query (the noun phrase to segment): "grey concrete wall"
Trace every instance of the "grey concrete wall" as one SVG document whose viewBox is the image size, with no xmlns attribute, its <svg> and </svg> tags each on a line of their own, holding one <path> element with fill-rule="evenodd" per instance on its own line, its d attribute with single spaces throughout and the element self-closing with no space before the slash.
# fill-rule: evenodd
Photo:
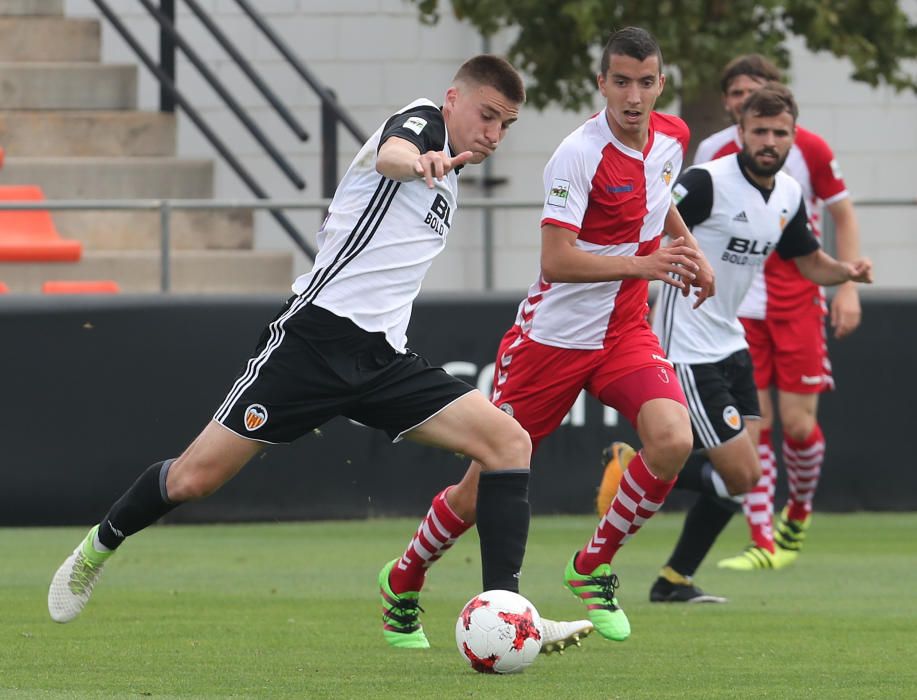
<svg viewBox="0 0 917 700">
<path fill-rule="evenodd" d="M 334 89 L 366 132 L 371 132 L 389 113 L 420 94 L 438 100 L 458 64 L 466 57 L 481 50 L 481 41 L 473 29 L 447 16 L 436 28 L 419 24 L 415 7 L 401 0 L 267 0 L 256 4 L 317 75 Z M 917 198 L 917 97 L 885 88 L 873 89 L 849 79 L 850 64 L 826 54 L 813 55 L 798 41 L 792 45 L 794 64 L 791 83 L 801 106 L 801 123 L 825 136 L 834 149 L 855 199 Z M 320 195 L 318 101 L 230 0 L 199 0 L 291 106 L 314 137 L 306 144 L 299 143 L 264 103 L 244 77 L 179 2 L 179 24 L 218 75 L 227 81 L 243 104 L 253 106 L 253 112 L 310 183 L 306 198 Z M 587 115 L 549 110 L 542 113 L 527 110 L 492 160 L 494 175 L 510 180 L 495 196 L 518 199 L 541 199 L 541 171 L 556 144 Z M 917 255 L 917 208 L 861 207 L 863 251 L 876 262 L 877 284 L 882 287 L 915 288 L 917 280 L 910 271 Z M 537 274 L 539 210 L 501 213 L 495 216 L 497 289 L 521 293 Z M 184 60 L 179 58 L 179 81 L 195 98 L 195 104 L 218 125 L 244 161 L 276 197 L 300 196 Z M 481 214 L 467 209 L 459 214 L 447 250 L 437 261 L 424 289 L 432 291 L 479 289 L 483 283 Z M 121 0 L 112 3 L 155 56 L 159 43 L 153 24 L 138 4 Z M 212 150 L 190 122 L 182 116 L 179 126 L 179 154 L 186 157 L 211 156 Z M 216 197 L 249 198 L 246 188 L 225 165 L 217 163 Z M 103 27 L 103 60 L 113 62 L 133 61 L 130 51 L 108 24 Z M 287 249 L 287 240 L 270 219 L 258 214 L 258 247 Z M 158 108 L 158 87 L 143 68 L 139 83 L 139 104 L 146 109 Z M 69 16 L 95 16 L 94 5 L 89 0 L 66 0 Z M 342 130 L 341 173 L 359 146 Z M 292 217 L 309 231 L 319 226 L 315 214 L 296 214 Z M 917 0 L 903 0 L 901 5 L 917 18 Z M 479 196 L 478 187 L 465 186 L 463 197 Z M 498 50 L 507 43 L 498 37 L 493 49 Z"/>
</svg>

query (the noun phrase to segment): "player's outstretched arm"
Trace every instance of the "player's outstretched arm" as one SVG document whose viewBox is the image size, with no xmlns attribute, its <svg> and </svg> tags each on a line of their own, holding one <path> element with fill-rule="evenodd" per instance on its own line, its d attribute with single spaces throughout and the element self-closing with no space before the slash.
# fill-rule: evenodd
<svg viewBox="0 0 917 700">
<path fill-rule="evenodd" d="M 659 249 L 649 256 L 613 256 L 597 255 L 576 247 L 577 233 L 562 227 L 547 223 L 542 228 L 541 266 L 543 279 L 548 282 L 568 282 L 579 283 L 613 281 L 638 278 L 651 280 L 658 279 L 681 289 L 687 288 L 686 282 L 679 278 L 672 277 L 670 272 L 682 276 L 690 283 L 697 269 L 697 251 L 676 241 L 673 246 Z"/>
<path fill-rule="evenodd" d="M 377 172 L 393 180 L 402 181 L 417 179 L 424 179 L 429 188 L 434 188 L 434 180 L 442 180 L 448 172 L 468 161 L 473 155 L 471 151 L 466 151 L 450 157 L 445 151 L 428 151 L 422 154 L 416 145 L 405 139 L 393 136 L 387 139 L 379 150 L 376 165 Z"/>
<path fill-rule="evenodd" d="M 868 258 L 864 258 L 851 262 L 847 262 L 836 260 L 821 249 L 819 249 L 809 254 L 794 258 L 793 259 L 802 275 L 816 284 L 827 286 L 834 286 L 848 281 L 864 283 L 873 283 L 872 264 Z"/>
</svg>

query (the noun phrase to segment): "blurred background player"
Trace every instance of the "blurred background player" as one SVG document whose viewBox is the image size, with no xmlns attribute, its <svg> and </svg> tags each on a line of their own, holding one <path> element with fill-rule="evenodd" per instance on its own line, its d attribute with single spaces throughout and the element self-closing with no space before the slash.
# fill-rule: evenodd
<svg viewBox="0 0 917 700">
<path fill-rule="evenodd" d="M 564 575 L 565 586 L 586 604 L 588 617 L 603 638 L 621 641 L 630 635 L 630 625 L 615 596 L 619 581 L 610 564 L 616 552 L 661 506 L 693 445 L 690 422 L 683 392 L 646 319 L 648 280 L 659 279 L 687 295 L 692 285 L 699 289 L 693 303 L 700 304 L 713 293 L 713 273 L 671 200 L 671 187 L 680 169 L 690 133 L 682 119 L 652 111 L 665 83 L 660 46 L 647 31 L 631 27 L 614 33 L 604 48 L 597 83 L 607 106 L 562 141 L 544 170 L 545 203 L 541 223 L 541 272 L 520 305 L 515 324 L 504 336 L 497 354 L 492 402 L 519 421 L 531 436 L 533 448 L 557 428 L 583 389 L 623 414 L 636 428 L 644 447 L 631 461 L 619 490 L 589 541 L 569 559 Z M 432 508 L 402 556 L 387 564 L 380 574 L 380 584 L 401 595 L 417 597 L 429 566 L 475 521 L 480 465 L 473 462 L 462 481 L 434 497 Z M 674 240 L 669 248 L 659 247 L 664 231 Z M 683 277 L 669 276 L 677 269 Z"/>
<path fill-rule="evenodd" d="M 738 310 L 760 267 L 774 254 L 795 265 L 805 279 L 824 285 L 871 281 L 871 264 L 867 259 L 850 263 L 840 262 L 823 252 L 809 225 L 801 185 L 781 170 L 794 142 L 797 107 L 790 90 L 772 81 L 754 92 L 743 104 L 737 129 L 740 152 L 685 171 L 672 191 L 679 210 L 715 271 L 718 294 L 696 310 L 669 287 L 662 288 L 654 313 L 653 327 L 686 393 L 697 449 L 702 450 L 723 482 L 728 496 L 743 495 L 755 486 L 761 473 L 756 446 L 759 413 L 752 363 Z M 724 598 L 706 595 L 693 582 L 694 573 L 734 513 L 733 503 L 708 486 L 694 484 L 701 492 L 686 516 L 680 540 L 649 594 L 652 602 L 725 602 Z M 779 549 L 771 555 L 773 567 L 780 568 L 792 554 Z M 688 475 L 680 487 L 691 488 Z"/>
<path fill-rule="evenodd" d="M 180 457 L 151 465 L 92 529 L 55 573 L 48 594 L 49 613 L 56 622 L 70 622 L 84 609 L 104 565 L 126 538 L 150 525 L 182 503 L 206 497 L 230 480 L 266 445 L 290 442 L 339 414 L 387 432 L 394 442 L 406 438 L 470 455 L 486 467 L 480 479 L 478 514 L 484 587 L 517 591 L 529 524 L 528 484 L 531 443 L 523 428 L 474 389 L 406 350 L 406 332 L 414 300 L 433 258 L 443 249 L 456 207 L 459 171 L 465 163 L 479 163 L 492 154 L 517 118 L 526 93 L 521 78 L 511 65 L 497 56 L 481 55 L 464 62 L 446 92 L 442 108 L 424 98 L 412 102 L 386 121 L 361 148 L 338 187 L 318 237 L 319 249 L 313 269 L 293 282 L 294 295 L 264 331 L 253 356 L 210 422 Z M 410 605 L 404 606 L 406 620 L 411 620 Z"/>
<path fill-rule="evenodd" d="M 742 554 L 719 562 L 725 568 L 744 570 L 772 567 L 775 545 L 798 553 L 811 520 L 812 500 L 818 484 L 825 453 L 825 439 L 817 420 L 818 394 L 835 387 L 826 348 L 824 317 L 827 313 L 823 289 L 803 277 L 795 265 L 772 254 L 757 277 L 739 311 L 752 354 L 761 411 L 759 449 L 763 477 L 743 503 L 753 543 Z M 822 203 L 834 220 L 837 259 L 851 262 L 859 257 L 859 232 L 853 205 L 831 148 L 820 136 L 798 125 L 795 141 L 783 169 L 802 186 L 810 223 L 817 237 Z M 724 107 L 736 123 L 744 99 L 768 80 L 781 80 L 777 66 L 758 54 L 739 56 L 725 67 L 721 81 Z M 846 283 L 837 288 L 831 304 L 830 321 L 836 339 L 844 338 L 858 327 L 862 315 L 856 284 Z M 777 409 L 783 434 L 782 455 L 788 478 L 789 498 L 773 532 L 776 460 L 771 437 L 774 412 L 771 389 L 776 387 Z M 735 124 L 703 140 L 696 150 L 695 163 L 702 163 L 740 150 Z"/>
</svg>

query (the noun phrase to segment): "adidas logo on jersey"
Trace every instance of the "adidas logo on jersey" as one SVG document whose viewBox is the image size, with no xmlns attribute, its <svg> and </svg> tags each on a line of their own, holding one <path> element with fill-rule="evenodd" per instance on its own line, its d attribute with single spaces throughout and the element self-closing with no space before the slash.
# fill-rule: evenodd
<svg viewBox="0 0 917 700">
<path fill-rule="evenodd" d="M 748 219 L 745 211 L 743 210 L 733 218 L 733 221 L 747 223 Z"/>
</svg>

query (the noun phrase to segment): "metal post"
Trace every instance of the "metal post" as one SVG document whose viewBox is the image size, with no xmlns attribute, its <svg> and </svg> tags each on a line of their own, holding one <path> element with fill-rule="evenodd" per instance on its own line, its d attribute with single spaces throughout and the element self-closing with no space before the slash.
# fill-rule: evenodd
<svg viewBox="0 0 917 700">
<path fill-rule="evenodd" d="M 171 218 L 172 210 L 170 200 L 162 200 L 160 203 L 160 224 L 161 246 L 161 292 L 169 292 L 171 285 L 170 239 L 171 229 Z"/>
<path fill-rule="evenodd" d="M 323 98 L 321 102 L 321 127 L 322 197 L 327 198 L 333 198 L 338 183 L 337 172 L 337 160 L 338 150 L 337 127 L 338 119 L 328 100 Z M 332 98 L 336 99 L 336 95 L 331 89 L 326 90 Z"/>
<path fill-rule="evenodd" d="M 175 82 L 175 44 L 172 36 L 162 28 L 160 28 L 159 39 L 159 45 L 160 67 L 173 83 Z M 175 112 L 175 100 L 173 94 L 160 83 L 160 112 Z M 175 7 L 174 0 L 160 0 L 159 6 L 162 13 L 174 24 L 175 20 Z"/>
</svg>

